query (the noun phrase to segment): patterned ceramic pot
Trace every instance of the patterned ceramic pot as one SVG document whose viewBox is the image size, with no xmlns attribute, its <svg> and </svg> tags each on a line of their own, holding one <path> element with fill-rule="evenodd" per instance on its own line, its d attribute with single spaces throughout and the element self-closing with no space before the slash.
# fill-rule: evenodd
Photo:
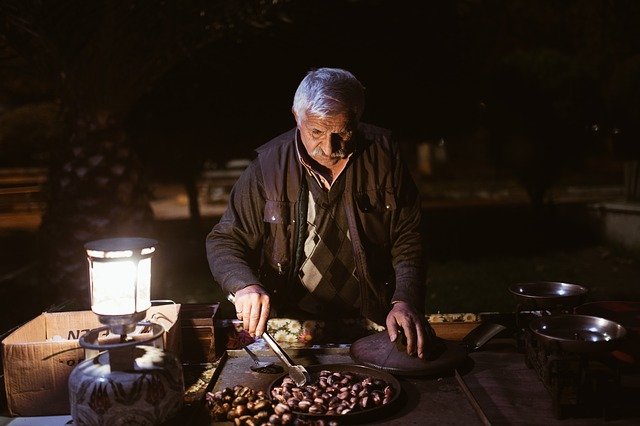
<svg viewBox="0 0 640 426">
<path fill-rule="evenodd" d="M 79 364 L 72 372 L 69 378 L 69 384 L 71 415 L 76 425 L 157 425 L 174 416 L 180 409 L 182 405 L 184 390 L 183 374 L 180 362 L 173 354 L 154 347 L 139 345 L 133 348 L 133 368 L 125 371 L 113 371 L 109 362 L 109 352 L 104 352 Z"/>
</svg>

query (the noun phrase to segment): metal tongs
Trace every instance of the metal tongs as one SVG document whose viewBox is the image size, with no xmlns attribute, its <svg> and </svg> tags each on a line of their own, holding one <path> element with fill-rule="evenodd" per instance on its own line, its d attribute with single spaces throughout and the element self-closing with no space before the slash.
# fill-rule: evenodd
<svg viewBox="0 0 640 426">
<path fill-rule="evenodd" d="M 306 384 L 311 382 L 311 378 L 308 372 L 304 366 L 294 363 L 292 359 L 288 355 L 270 334 L 265 330 L 261 337 L 265 340 L 272 350 L 284 363 L 288 369 L 289 377 L 295 382 L 298 387 L 302 387 Z M 235 298 L 234 294 L 230 294 L 226 297 L 231 303 L 235 304 Z"/>
</svg>

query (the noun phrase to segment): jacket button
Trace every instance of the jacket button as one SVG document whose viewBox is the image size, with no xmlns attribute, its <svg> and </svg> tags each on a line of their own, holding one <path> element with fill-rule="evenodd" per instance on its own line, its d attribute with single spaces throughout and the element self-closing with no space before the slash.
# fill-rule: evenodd
<svg viewBox="0 0 640 426">
<path fill-rule="evenodd" d="M 388 204 L 384 207 L 386 207 L 386 209 L 390 209 L 392 207 Z"/>
<path fill-rule="evenodd" d="M 271 220 L 275 222 L 276 218 L 275 216 L 272 216 Z"/>
</svg>

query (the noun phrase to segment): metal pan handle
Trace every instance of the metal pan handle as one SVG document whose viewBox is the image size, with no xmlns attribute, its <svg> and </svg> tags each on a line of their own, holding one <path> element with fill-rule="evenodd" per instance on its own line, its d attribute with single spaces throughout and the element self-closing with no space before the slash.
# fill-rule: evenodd
<svg viewBox="0 0 640 426">
<path fill-rule="evenodd" d="M 289 370 L 290 377 L 295 381 L 298 386 L 302 386 L 311 381 L 310 375 L 304 367 L 300 365 L 294 364 L 294 362 L 275 340 L 271 336 L 265 329 L 261 336 L 267 343 L 276 355 L 285 363 Z M 235 294 L 230 294 L 226 297 L 231 303 L 235 303 Z"/>
</svg>

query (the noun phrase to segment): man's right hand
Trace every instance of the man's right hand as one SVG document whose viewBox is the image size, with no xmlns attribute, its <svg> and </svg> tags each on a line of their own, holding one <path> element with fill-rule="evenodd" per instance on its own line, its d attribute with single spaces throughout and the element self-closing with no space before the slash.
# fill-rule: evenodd
<svg viewBox="0 0 640 426">
<path fill-rule="evenodd" d="M 270 311 L 270 297 L 262 286 L 256 284 L 245 287 L 235 293 L 235 306 L 237 318 L 242 320 L 244 329 L 247 330 L 252 337 L 260 337 L 265 330 Z"/>
</svg>

